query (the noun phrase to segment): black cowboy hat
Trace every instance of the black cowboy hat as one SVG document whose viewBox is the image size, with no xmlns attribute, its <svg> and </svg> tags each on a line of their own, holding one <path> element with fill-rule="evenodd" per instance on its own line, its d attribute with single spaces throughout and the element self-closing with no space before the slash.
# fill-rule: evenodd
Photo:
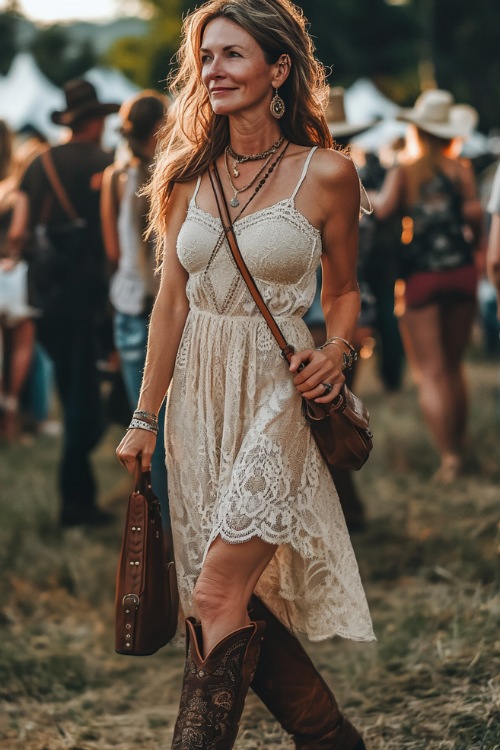
<svg viewBox="0 0 500 750">
<path fill-rule="evenodd" d="M 115 103 L 103 103 L 98 100 L 96 91 L 93 85 L 85 79 L 74 79 L 65 84 L 63 88 L 66 99 L 66 109 L 52 112 L 51 119 L 55 124 L 70 127 L 76 122 L 87 117 L 105 117 L 119 110 L 120 105 Z"/>
</svg>

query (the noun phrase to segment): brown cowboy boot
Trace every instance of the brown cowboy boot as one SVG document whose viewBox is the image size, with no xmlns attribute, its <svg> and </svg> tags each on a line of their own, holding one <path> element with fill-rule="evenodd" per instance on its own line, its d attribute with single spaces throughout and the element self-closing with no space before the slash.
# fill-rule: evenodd
<svg viewBox="0 0 500 750">
<path fill-rule="evenodd" d="M 201 656 L 202 641 L 201 626 L 195 624 L 194 618 L 187 618 L 186 623 L 187 653 L 179 711 L 174 731 L 172 750 L 231 750 L 236 738 L 246 695 L 257 664 L 264 627 L 264 623 L 254 622 L 229 634 L 216 645 L 205 659 Z"/>
<path fill-rule="evenodd" d="M 262 641 L 259 661 L 251 685 L 252 689 L 285 730 L 293 737 L 296 750 L 366 750 L 363 740 L 357 731 L 341 713 L 334 696 L 299 642 L 257 597 L 253 595 L 250 605 L 250 617 L 266 622 L 266 631 Z"/>
</svg>

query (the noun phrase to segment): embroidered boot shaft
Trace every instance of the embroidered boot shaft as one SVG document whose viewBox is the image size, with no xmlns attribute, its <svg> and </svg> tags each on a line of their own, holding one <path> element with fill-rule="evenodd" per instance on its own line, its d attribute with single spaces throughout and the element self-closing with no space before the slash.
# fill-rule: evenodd
<svg viewBox="0 0 500 750">
<path fill-rule="evenodd" d="M 262 641 L 259 661 L 250 687 L 287 732 L 293 736 L 296 750 L 365 750 L 365 746 L 358 732 L 339 710 L 335 697 L 315 667 L 300 643 L 257 597 L 253 595 L 250 606 L 250 616 L 266 622 L 266 630 Z"/>
<path fill-rule="evenodd" d="M 186 620 L 186 660 L 179 712 L 174 731 L 172 750 L 231 750 L 237 735 L 245 698 L 257 664 L 265 624 L 255 622 L 228 635 L 217 644 L 204 660 L 201 655 L 201 626 L 197 625 L 192 617 Z"/>
</svg>

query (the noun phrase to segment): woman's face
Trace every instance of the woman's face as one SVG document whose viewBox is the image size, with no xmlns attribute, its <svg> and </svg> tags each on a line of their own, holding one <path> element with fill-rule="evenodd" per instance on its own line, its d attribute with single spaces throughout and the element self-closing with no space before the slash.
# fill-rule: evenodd
<svg viewBox="0 0 500 750">
<path fill-rule="evenodd" d="M 202 80 L 209 93 L 210 101 L 215 114 L 224 115 L 243 113 L 261 107 L 268 108 L 272 95 L 272 89 L 278 69 L 277 64 L 269 65 L 266 61 L 263 51 L 253 37 L 235 23 L 227 19 L 220 17 L 208 23 L 203 34 L 200 51 L 202 71 Z"/>
</svg>

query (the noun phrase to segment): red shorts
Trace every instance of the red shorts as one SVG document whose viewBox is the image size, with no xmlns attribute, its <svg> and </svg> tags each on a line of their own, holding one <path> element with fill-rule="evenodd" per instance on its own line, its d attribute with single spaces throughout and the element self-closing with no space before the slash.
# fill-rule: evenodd
<svg viewBox="0 0 500 750">
<path fill-rule="evenodd" d="M 478 280 L 476 270 L 472 264 L 458 268 L 448 270 L 412 273 L 406 281 L 405 300 L 407 308 L 418 308 L 454 299 L 469 299 L 473 302 L 476 298 Z"/>
</svg>

